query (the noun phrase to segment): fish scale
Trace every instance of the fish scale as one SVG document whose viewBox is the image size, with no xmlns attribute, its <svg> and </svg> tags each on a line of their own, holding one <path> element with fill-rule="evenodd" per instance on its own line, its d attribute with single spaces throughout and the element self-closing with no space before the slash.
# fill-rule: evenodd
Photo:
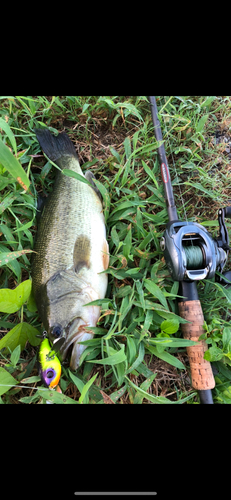
<svg viewBox="0 0 231 500">
<path fill-rule="evenodd" d="M 35 246 L 35 255 L 32 268 L 32 282 L 35 299 L 41 319 L 48 333 L 51 342 L 55 340 L 53 332 L 55 325 L 59 325 L 60 335 L 66 339 L 60 351 L 64 359 L 69 346 L 73 344 L 70 366 L 75 370 L 78 366 L 80 356 L 84 349 L 78 342 L 94 336 L 85 330 L 83 326 L 95 326 L 100 315 L 100 308 L 96 306 L 85 306 L 88 302 L 105 297 L 107 286 L 107 273 L 99 274 L 107 269 L 109 257 L 102 203 L 96 188 L 73 178 L 64 175 L 58 170 L 53 190 L 48 198 L 41 215 Z M 62 133 L 55 137 L 46 129 L 36 129 L 36 135 L 43 150 L 51 160 L 55 162 L 62 169 L 70 169 L 84 177 L 73 145 L 68 136 Z"/>
</svg>

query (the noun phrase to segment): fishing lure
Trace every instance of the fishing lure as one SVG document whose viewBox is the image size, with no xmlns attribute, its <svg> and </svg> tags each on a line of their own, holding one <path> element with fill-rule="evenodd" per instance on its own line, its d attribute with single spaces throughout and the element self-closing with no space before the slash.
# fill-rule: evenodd
<svg viewBox="0 0 231 500">
<path fill-rule="evenodd" d="M 61 376 L 61 363 L 56 355 L 55 350 L 51 348 L 48 338 L 46 336 L 46 331 L 43 334 L 43 339 L 41 343 L 38 355 L 39 374 L 45 386 L 51 389 L 55 388 L 58 384 Z"/>
</svg>

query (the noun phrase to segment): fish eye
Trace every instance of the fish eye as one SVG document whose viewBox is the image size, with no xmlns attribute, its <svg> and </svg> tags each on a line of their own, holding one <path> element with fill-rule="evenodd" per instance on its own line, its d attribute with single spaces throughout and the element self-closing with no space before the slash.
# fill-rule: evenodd
<svg viewBox="0 0 231 500">
<path fill-rule="evenodd" d="M 59 338 L 61 335 L 63 330 L 61 325 L 58 324 L 54 326 L 51 332 L 51 335 L 56 338 Z"/>
</svg>

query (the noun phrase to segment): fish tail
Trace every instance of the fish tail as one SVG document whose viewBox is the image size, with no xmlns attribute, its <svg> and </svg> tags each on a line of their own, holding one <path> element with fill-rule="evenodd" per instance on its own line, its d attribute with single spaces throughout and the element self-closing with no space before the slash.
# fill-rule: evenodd
<svg viewBox="0 0 231 500">
<path fill-rule="evenodd" d="M 56 162 L 60 158 L 64 156 L 73 156 L 78 159 L 78 157 L 74 146 L 72 142 L 68 136 L 65 132 L 59 133 L 56 137 L 47 129 L 42 128 L 38 128 L 34 129 L 37 139 L 43 151 L 48 157 L 52 161 Z"/>
</svg>

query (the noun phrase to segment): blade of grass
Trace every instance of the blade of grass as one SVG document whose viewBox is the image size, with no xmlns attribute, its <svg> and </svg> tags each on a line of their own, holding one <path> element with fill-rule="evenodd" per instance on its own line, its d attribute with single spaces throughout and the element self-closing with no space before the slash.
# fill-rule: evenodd
<svg viewBox="0 0 231 500">
<path fill-rule="evenodd" d="M 23 188 L 23 189 L 27 190 L 29 188 L 30 182 L 24 170 L 19 162 L 11 152 L 9 148 L 5 145 L 1 139 L 0 140 L 0 162 L 19 183 Z"/>
<path fill-rule="evenodd" d="M 12 145 L 15 155 L 17 155 L 17 146 L 15 138 L 13 133 L 10 127 L 6 121 L 1 118 L 0 119 L 0 129 L 4 130 L 4 131 L 8 137 Z"/>
</svg>

